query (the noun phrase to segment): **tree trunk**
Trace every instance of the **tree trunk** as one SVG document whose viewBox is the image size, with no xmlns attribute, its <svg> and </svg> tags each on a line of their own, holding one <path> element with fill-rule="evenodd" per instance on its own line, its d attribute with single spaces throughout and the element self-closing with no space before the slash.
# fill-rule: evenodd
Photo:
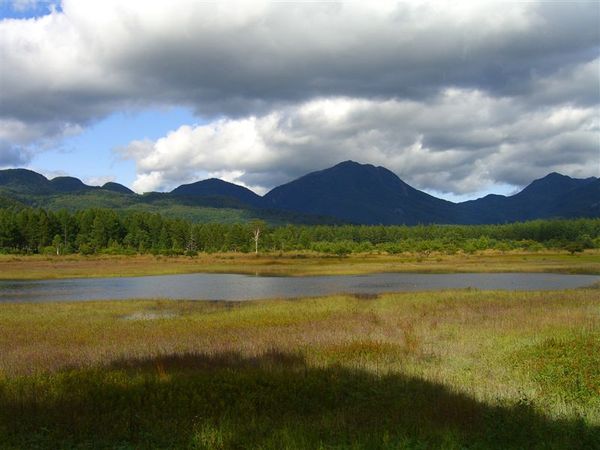
<svg viewBox="0 0 600 450">
<path fill-rule="evenodd" d="M 258 254 L 258 243 L 260 234 L 260 230 L 258 227 L 254 232 L 255 250 L 255 254 Z"/>
</svg>

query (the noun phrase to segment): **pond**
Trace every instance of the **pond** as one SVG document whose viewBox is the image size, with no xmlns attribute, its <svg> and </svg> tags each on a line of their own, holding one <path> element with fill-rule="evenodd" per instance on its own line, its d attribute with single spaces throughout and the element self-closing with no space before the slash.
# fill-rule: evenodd
<svg viewBox="0 0 600 450">
<path fill-rule="evenodd" d="M 274 298 L 289 298 L 326 295 L 340 293 L 363 294 L 374 294 L 390 292 L 438 290 L 445 289 L 472 288 L 486 290 L 546 290 L 569 289 L 588 286 L 600 282 L 600 275 L 577 275 L 542 273 L 466 273 L 444 274 L 384 273 L 365 275 L 294 277 L 257 276 L 233 274 L 194 274 L 114 278 L 93 278 L 29 281 L 0 281 L 0 302 L 23 302 L 160 298 L 171 299 L 218 300 L 233 301 Z"/>
</svg>

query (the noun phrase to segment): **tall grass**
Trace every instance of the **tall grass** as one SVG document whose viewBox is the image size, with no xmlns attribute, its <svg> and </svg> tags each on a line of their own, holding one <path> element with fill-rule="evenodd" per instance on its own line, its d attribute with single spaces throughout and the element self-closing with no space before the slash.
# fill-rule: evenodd
<svg viewBox="0 0 600 450">
<path fill-rule="evenodd" d="M 597 288 L 559 292 L 480 292 L 471 290 L 367 296 L 346 296 L 244 303 L 137 301 L 0 305 L 0 448 L 565 448 L 597 449 L 600 442 L 600 302 Z"/>
</svg>

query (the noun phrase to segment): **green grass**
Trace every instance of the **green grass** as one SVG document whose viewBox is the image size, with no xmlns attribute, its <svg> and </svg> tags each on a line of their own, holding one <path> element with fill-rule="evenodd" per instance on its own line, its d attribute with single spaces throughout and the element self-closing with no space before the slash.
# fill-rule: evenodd
<svg viewBox="0 0 600 450">
<path fill-rule="evenodd" d="M 517 448 L 594 449 L 600 442 L 600 375 L 599 368 L 600 302 L 597 288 L 556 292 L 481 292 L 473 290 L 394 294 L 378 296 L 337 296 L 320 298 L 232 303 L 146 300 L 139 301 L 14 304 L 0 304 L 0 448 L 426 448 Z"/>
<path fill-rule="evenodd" d="M 214 356 L 184 355 L 150 359 L 119 361 L 104 369 L 67 372 L 50 378 L 44 377 L 16 381 L 9 387 L 19 392 L 19 397 L 4 400 L 4 409 L 9 427 L 4 445 L 24 446 L 120 448 L 377 448 L 384 447 L 441 448 L 590 448 L 598 437 L 597 431 L 578 420 L 550 420 L 527 404 L 517 404 L 509 406 L 487 405 L 438 384 L 399 374 L 377 375 L 367 371 L 336 366 L 325 368 L 308 367 L 302 357 L 289 354 L 269 353 L 249 359 L 234 353 Z"/>
<path fill-rule="evenodd" d="M 527 366 L 527 370 L 531 372 L 535 381 L 548 397 L 558 401 L 562 401 L 582 405 L 597 405 L 600 392 L 600 377 L 598 373 L 600 369 L 600 332 L 594 333 L 577 333 L 563 337 L 551 337 L 532 347 L 527 349 L 519 355 Z"/>
</svg>

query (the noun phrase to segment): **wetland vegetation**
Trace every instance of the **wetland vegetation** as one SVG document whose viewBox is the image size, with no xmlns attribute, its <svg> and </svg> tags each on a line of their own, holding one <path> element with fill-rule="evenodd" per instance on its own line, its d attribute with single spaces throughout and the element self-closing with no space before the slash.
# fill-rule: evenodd
<svg viewBox="0 0 600 450">
<path fill-rule="evenodd" d="M 1 448 L 520 448 L 593 449 L 600 443 L 600 302 L 597 288 L 550 292 L 480 292 L 475 290 L 332 297 L 229 303 L 160 300 L 46 304 L 4 304 L 0 306 L 0 440 Z"/>
<path fill-rule="evenodd" d="M 521 251 L 502 252 L 494 251 L 482 251 L 474 254 L 408 253 L 394 255 L 384 254 L 353 254 L 345 256 L 335 256 L 319 254 L 314 252 L 264 253 L 257 255 L 245 253 L 221 253 L 211 254 L 201 253 L 192 257 L 152 255 L 0 255 L 0 279 L 8 280 L 161 275 L 193 273 L 232 273 L 258 275 L 302 276 L 321 275 L 345 275 L 391 272 L 432 273 L 543 272 L 590 274 L 600 274 L 600 252 L 595 249 L 576 254 L 554 251 L 527 252 Z"/>
</svg>

